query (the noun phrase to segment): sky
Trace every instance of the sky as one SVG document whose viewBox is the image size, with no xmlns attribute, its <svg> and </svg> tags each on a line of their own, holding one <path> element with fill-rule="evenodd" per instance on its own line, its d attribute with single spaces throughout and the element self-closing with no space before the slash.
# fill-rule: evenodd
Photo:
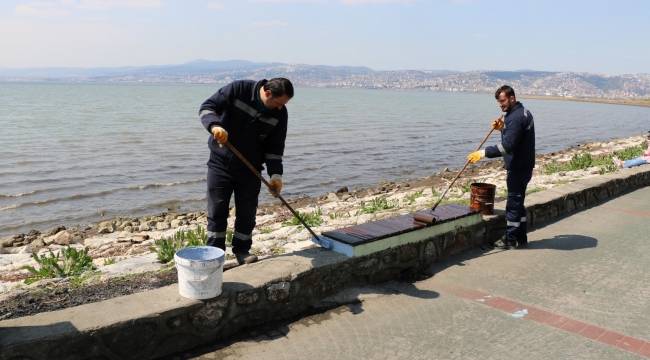
<svg viewBox="0 0 650 360">
<path fill-rule="evenodd" d="M 54 0 L 36 1 L 2 0 L 0 4 L 0 67 L 110 67 L 179 64 L 198 59 L 217 60 L 247 60 L 257 62 L 279 62 L 296 64 L 366 66 L 376 70 L 521 70 L 596 72 L 610 74 L 650 73 L 650 1 L 590 1 L 568 0 L 520 1 L 502 0 L 228 0 L 201 1 L 197 0 Z"/>
</svg>

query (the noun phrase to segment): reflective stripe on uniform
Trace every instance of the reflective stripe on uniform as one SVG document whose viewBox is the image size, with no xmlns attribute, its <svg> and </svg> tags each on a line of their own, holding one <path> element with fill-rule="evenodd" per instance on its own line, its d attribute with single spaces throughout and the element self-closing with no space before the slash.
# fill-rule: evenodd
<svg viewBox="0 0 650 360">
<path fill-rule="evenodd" d="M 260 121 L 264 122 L 273 126 L 276 126 L 279 122 L 280 121 L 274 118 L 259 118 Z"/>
<path fill-rule="evenodd" d="M 234 104 L 236 107 L 248 113 L 250 116 L 255 117 L 257 114 L 257 110 L 256 110 L 247 104 L 240 100 L 236 100 Z"/>
<path fill-rule="evenodd" d="M 531 121 L 527 128 L 526 129 L 526 130 L 530 130 L 534 125 L 534 121 Z"/>
<path fill-rule="evenodd" d="M 520 222 L 515 222 L 507 221 L 507 226 L 519 227 L 520 226 Z"/>
<path fill-rule="evenodd" d="M 237 239 L 244 240 L 248 240 L 252 239 L 252 233 L 248 235 L 245 235 L 239 232 L 235 231 L 233 235 L 233 237 L 236 237 Z"/>
<path fill-rule="evenodd" d="M 281 155 L 279 155 L 267 153 L 265 155 L 265 159 L 270 160 L 282 160 L 283 156 Z"/>
<path fill-rule="evenodd" d="M 499 150 L 502 156 L 508 155 L 507 154 L 507 153 L 505 149 L 502 144 L 498 144 L 497 147 Z"/>
<path fill-rule="evenodd" d="M 527 222 L 527 218 L 526 217 L 522 217 L 521 220 L 521 222 Z"/>
<path fill-rule="evenodd" d="M 211 110 L 205 110 L 201 111 L 199 116 L 201 117 L 199 118 L 203 118 L 203 116 L 210 114 L 214 114 L 216 115 L 215 111 Z"/>
<path fill-rule="evenodd" d="M 208 238 L 225 238 L 226 236 L 226 232 L 217 232 L 207 231 L 206 233 Z"/>
</svg>

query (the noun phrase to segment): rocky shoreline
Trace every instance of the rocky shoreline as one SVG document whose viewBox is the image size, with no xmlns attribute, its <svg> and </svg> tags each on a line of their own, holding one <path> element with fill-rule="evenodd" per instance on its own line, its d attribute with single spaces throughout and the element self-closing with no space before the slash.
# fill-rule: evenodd
<svg viewBox="0 0 650 360">
<path fill-rule="evenodd" d="M 155 240 L 169 237 L 178 231 L 194 230 L 198 225 L 205 226 L 207 222 L 205 211 L 193 212 L 170 211 L 159 215 L 134 218 L 116 218 L 81 227 L 56 226 L 41 232 L 33 230 L 26 234 L 19 234 L 0 240 L 0 305 L 0 320 L 8 318 L 58 309 L 66 303 L 73 306 L 81 300 L 73 301 L 55 290 L 96 286 L 110 288 L 114 282 L 131 279 L 153 284 L 165 284 L 175 278 L 170 267 L 157 261 L 156 254 L 149 252 Z M 424 177 L 397 182 L 381 181 L 378 186 L 350 191 L 345 187 L 314 199 L 305 197 L 288 200 L 298 211 L 318 220 L 319 225 L 312 227 L 317 233 L 427 208 L 435 202 L 460 169 L 445 169 L 445 171 Z M 588 153 L 592 156 L 608 156 L 613 152 L 639 145 L 646 137 L 634 136 L 629 138 L 586 144 L 554 153 L 537 155 L 536 166 L 528 191 L 541 191 L 582 178 L 597 176 L 612 169 L 606 165 L 593 166 L 583 170 L 548 172 L 545 165 L 552 163 L 569 163 L 574 155 Z M 294 217 L 277 202 L 259 207 L 252 251 L 262 259 L 315 246 L 308 232 L 300 226 L 285 224 Z M 96 269 L 75 280 L 68 278 L 43 279 L 30 285 L 24 285 L 24 280 L 34 276 L 22 266 L 38 266 L 32 254 L 55 253 L 65 246 L 81 249 L 87 247 Z M 476 181 L 495 184 L 497 188 L 497 201 L 505 198 L 505 173 L 500 159 L 469 166 L 448 194 L 445 201 L 464 204 L 469 202 L 469 184 Z M 57 305 L 37 307 L 21 315 L 11 309 L 38 302 Z M 104 291 L 103 298 L 124 295 L 119 291 Z M 236 262 L 230 258 L 224 268 L 236 267 Z M 231 215 L 228 228 L 233 229 L 234 219 Z M 167 281 L 158 281 L 162 273 Z M 141 287 L 144 291 L 152 286 L 147 285 Z M 34 302 L 35 296 L 43 299 Z M 227 257 L 232 257 L 228 248 Z"/>
</svg>

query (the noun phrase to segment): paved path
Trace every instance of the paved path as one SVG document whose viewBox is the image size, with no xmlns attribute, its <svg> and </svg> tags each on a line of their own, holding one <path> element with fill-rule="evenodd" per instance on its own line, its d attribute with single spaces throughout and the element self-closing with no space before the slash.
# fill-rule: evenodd
<svg viewBox="0 0 650 360">
<path fill-rule="evenodd" d="M 290 324 L 247 331 L 233 344 L 206 346 L 169 358 L 233 359 L 544 359 L 650 359 L 650 224 L 650 188 L 644 188 L 576 213 L 529 233 L 530 245 L 529 250 L 487 251 L 477 249 L 432 266 L 429 271 L 436 276 L 416 283 L 392 282 L 380 286 L 351 289 L 340 297 L 344 300 L 362 300 Z"/>
</svg>

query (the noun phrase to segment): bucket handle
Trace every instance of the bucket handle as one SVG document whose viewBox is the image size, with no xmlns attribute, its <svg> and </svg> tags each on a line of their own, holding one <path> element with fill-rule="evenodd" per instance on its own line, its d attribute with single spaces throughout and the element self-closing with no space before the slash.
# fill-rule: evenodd
<svg viewBox="0 0 650 360">
<path fill-rule="evenodd" d="M 196 283 L 205 281 L 206 280 L 217 272 L 221 267 L 221 265 L 217 267 L 216 266 L 215 270 L 210 273 L 206 276 L 198 280 L 186 279 L 184 279 L 185 281 L 190 282 Z M 178 265 L 177 266 L 178 268 Z"/>
</svg>

